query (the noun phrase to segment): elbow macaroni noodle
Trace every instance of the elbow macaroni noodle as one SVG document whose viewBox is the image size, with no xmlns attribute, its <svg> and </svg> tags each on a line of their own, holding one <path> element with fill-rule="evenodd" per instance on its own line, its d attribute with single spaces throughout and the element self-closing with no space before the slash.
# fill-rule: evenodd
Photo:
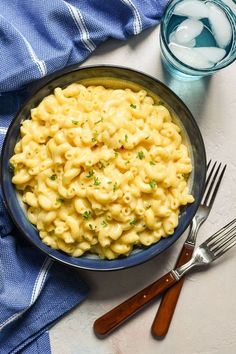
<svg viewBox="0 0 236 354">
<path fill-rule="evenodd" d="M 55 249 L 59 249 L 77 258 L 86 252 L 97 253 L 101 258 L 114 259 L 121 255 L 128 255 L 135 246 L 148 246 L 173 233 L 178 224 L 178 219 L 181 206 L 194 201 L 193 197 L 189 194 L 187 182 L 192 166 L 187 147 L 182 140 L 180 127 L 174 123 L 169 111 L 161 102 L 157 103 L 143 90 L 136 92 L 130 89 L 112 89 L 101 86 L 85 86 L 75 82 L 64 89 L 56 88 L 54 93 L 44 98 L 38 106 L 31 111 L 31 119 L 24 121 L 21 126 L 21 138 L 15 147 L 15 153 L 10 160 L 14 170 L 12 181 L 16 186 L 24 203 L 26 204 L 29 221 L 36 226 L 43 242 Z"/>
</svg>

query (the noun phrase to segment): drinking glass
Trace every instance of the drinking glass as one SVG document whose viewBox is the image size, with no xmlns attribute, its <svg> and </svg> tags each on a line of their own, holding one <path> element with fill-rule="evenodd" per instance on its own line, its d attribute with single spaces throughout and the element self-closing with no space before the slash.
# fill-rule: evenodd
<svg viewBox="0 0 236 354">
<path fill-rule="evenodd" d="M 211 75 L 231 64 L 236 58 L 236 16 L 230 7 L 220 0 L 171 0 L 168 4 L 161 22 L 160 29 L 160 43 L 162 62 L 169 73 L 182 80 L 195 80 L 208 75 Z"/>
</svg>

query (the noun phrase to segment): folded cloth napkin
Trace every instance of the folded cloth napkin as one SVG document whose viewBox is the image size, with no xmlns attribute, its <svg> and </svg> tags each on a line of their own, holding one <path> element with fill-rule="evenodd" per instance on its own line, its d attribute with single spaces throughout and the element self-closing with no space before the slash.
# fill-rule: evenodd
<svg viewBox="0 0 236 354">
<path fill-rule="evenodd" d="M 1 37 L 0 52 L 1 63 L 0 70 L 0 92 L 17 89 L 35 79 L 41 78 L 64 66 L 80 62 L 86 58 L 96 47 L 100 43 L 109 38 L 124 40 L 131 35 L 136 35 L 145 29 L 158 23 L 168 0 L 49 0 L 33 1 L 23 0 L 10 1 L 6 0 L 0 0 L 0 33 Z"/>
<path fill-rule="evenodd" d="M 145 29 L 158 23 L 164 9 L 166 0 L 67 0 L 46 0 L 38 1 L 18 0 L 12 1 L 0 0 L 0 56 L 1 60 L 0 77 L 0 152 L 6 131 L 12 119 L 26 97 L 27 84 L 68 65 L 81 62 L 95 49 L 98 44 L 110 37 L 125 40 L 131 35 L 136 35 Z M 63 315 L 84 299 L 88 291 L 88 287 L 81 279 L 78 273 L 50 259 L 21 237 L 11 221 L 3 204 L 0 187 L 0 354 L 17 353 L 31 354 L 44 353 L 50 353 L 50 344 L 47 330 Z"/>
</svg>

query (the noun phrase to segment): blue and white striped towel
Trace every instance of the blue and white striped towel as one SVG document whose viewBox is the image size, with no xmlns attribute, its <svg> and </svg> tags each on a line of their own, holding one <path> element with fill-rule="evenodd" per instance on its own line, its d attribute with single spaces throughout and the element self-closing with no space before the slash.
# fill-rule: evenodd
<svg viewBox="0 0 236 354">
<path fill-rule="evenodd" d="M 95 49 L 97 45 L 109 38 L 114 38 L 125 41 L 130 35 L 136 35 L 145 29 L 158 23 L 163 12 L 167 0 L 49 0 L 30 0 L 17 0 L 13 1 L 0 0 L 0 34 L 1 38 L 0 51 L 1 64 L 0 69 L 0 92 L 18 89 L 33 80 L 41 78 L 67 65 L 81 62 Z"/>
<path fill-rule="evenodd" d="M 163 12 L 166 0 L 52 0 L 13 0 L 0 0 L 0 152 L 7 128 L 19 107 L 26 98 L 27 84 L 43 77 L 65 66 L 81 62 L 95 49 L 97 45 L 110 37 L 125 40 L 130 36 L 138 34 L 143 30 L 158 23 Z M 9 218 L 2 202 L 0 188 L 0 354 L 16 353 L 33 354 L 41 353 L 45 354 L 50 353 L 50 345 L 47 330 L 64 314 L 84 299 L 88 291 L 88 287 L 81 279 L 78 272 L 68 269 L 46 257 L 42 253 L 22 239 Z"/>
</svg>

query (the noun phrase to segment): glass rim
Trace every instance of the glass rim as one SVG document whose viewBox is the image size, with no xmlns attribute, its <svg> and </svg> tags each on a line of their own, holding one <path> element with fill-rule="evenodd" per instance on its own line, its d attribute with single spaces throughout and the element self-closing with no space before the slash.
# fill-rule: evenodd
<svg viewBox="0 0 236 354">
<path fill-rule="evenodd" d="M 179 2 L 183 1 L 185 0 L 170 0 L 168 2 L 163 15 L 162 19 L 160 23 L 160 36 L 161 42 L 163 42 L 165 48 L 170 55 L 172 57 L 173 57 L 176 62 L 182 66 L 186 67 L 189 70 L 196 71 L 197 75 L 201 75 L 201 73 L 205 74 L 217 71 L 226 67 L 233 63 L 236 59 L 236 44 L 235 46 L 234 55 L 231 60 L 225 63 L 219 64 L 219 66 L 215 66 L 210 68 L 204 69 L 198 69 L 188 65 L 180 61 L 172 52 L 169 48 L 169 47 L 164 34 L 164 20 L 169 11 Z M 233 21 L 235 21 L 236 23 L 236 16 L 232 10 L 227 4 L 222 1 L 218 0 L 201 0 L 199 1 L 205 2 L 209 2 L 214 3 L 222 9 L 226 15 L 230 23 L 232 30 L 232 43 L 236 37 L 236 26 L 234 32 Z M 229 52 L 226 57 L 222 59 L 219 63 L 225 59 L 226 59 L 230 52 Z M 188 74 L 184 73 L 187 75 L 191 75 L 193 74 Z M 171 63 L 171 65 L 175 65 Z M 175 3 L 174 5 L 172 4 Z M 232 47 L 230 50 L 231 51 Z M 165 57 L 164 53 L 163 54 Z"/>
</svg>

